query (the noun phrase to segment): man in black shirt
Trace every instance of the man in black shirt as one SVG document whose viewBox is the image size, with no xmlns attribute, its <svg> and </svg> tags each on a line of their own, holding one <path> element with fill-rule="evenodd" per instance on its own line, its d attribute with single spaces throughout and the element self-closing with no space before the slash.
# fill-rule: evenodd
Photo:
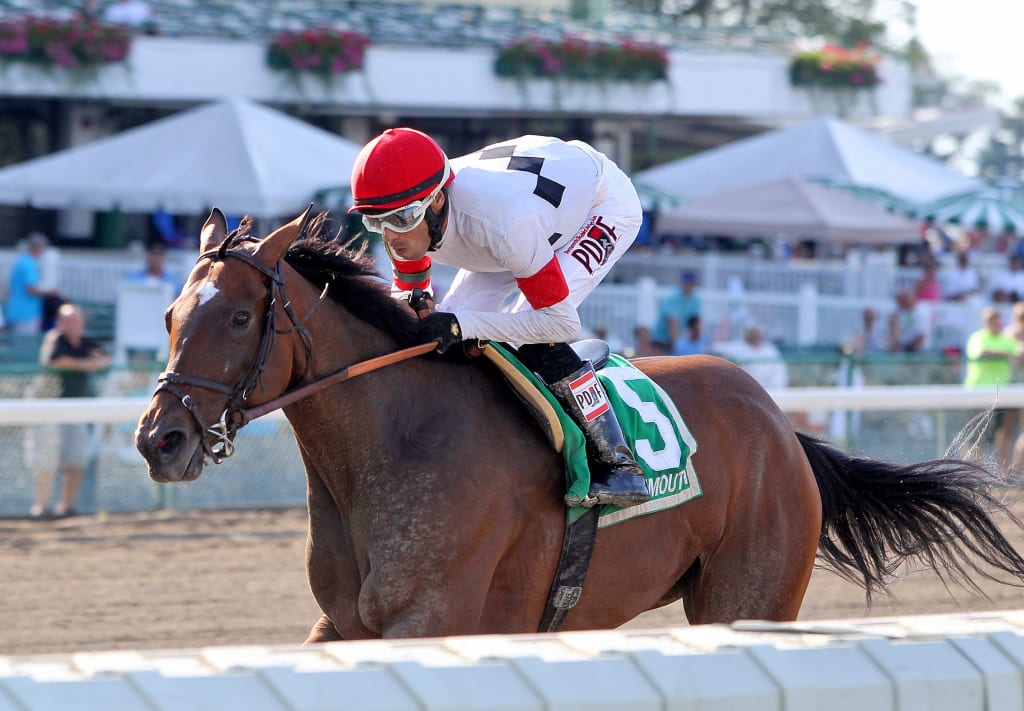
<svg viewBox="0 0 1024 711">
<path fill-rule="evenodd" d="M 69 303 L 61 306 L 58 311 L 56 327 L 45 334 L 40 353 L 40 363 L 57 375 L 60 397 L 91 397 L 95 395 L 91 377 L 91 373 L 110 367 L 112 359 L 96 342 L 85 336 L 85 317 L 80 307 Z M 59 464 L 63 476 L 60 498 L 53 515 L 60 517 L 70 515 L 88 462 L 90 425 L 85 423 L 66 423 L 59 426 Z M 32 517 L 41 517 L 45 514 L 55 471 L 52 461 L 44 463 L 45 453 L 36 451 L 34 458 L 38 460 L 34 467 L 35 489 L 35 502 L 31 511 Z M 41 441 L 36 443 L 36 450 L 45 445 Z"/>
</svg>

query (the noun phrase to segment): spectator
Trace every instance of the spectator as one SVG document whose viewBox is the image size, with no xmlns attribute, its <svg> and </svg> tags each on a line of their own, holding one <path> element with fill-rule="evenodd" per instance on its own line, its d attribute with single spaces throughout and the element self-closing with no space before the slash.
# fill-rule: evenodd
<svg viewBox="0 0 1024 711">
<path fill-rule="evenodd" d="M 847 350 L 856 357 L 861 357 L 872 351 L 885 351 L 887 346 L 886 339 L 879 331 L 877 324 L 877 313 L 869 307 L 862 310 L 862 329 L 848 341 Z"/>
<path fill-rule="evenodd" d="M 957 264 L 944 275 L 943 292 L 944 296 L 947 300 L 962 301 L 979 290 L 980 282 L 977 272 L 970 262 L 969 252 L 965 249 L 957 253 Z"/>
<path fill-rule="evenodd" d="M 989 307 L 982 310 L 982 327 L 971 334 L 966 343 L 967 362 L 963 384 L 969 388 L 1006 386 L 1012 381 L 1014 367 L 1020 364 L 1021 347 L 1018 340 L 1004 332 L 1002 315 L 997 308 Z M 995 446 L 997 462 L 1001 468 L 1009 467 L 1014 433 L 1017 423 L 1016 411 L 997 408 L 993 418 L 993 442 Z"/>
<path fill-rule="evenodd" d="M 742 340 L 722 344 L 714 349 L 721 355 L 737 363 L 766 389 L 785 388 L 788 384 L 788 369 L 777 347 L 765 338 L 762 328 L 754 324 L 747 324 L 743 329 Z"/>
<path fill-rule="evenodd" d="M 128 278 L 135 281 L 141 281 L 154 284 L 165 283 L 172 285 L 174 297 L 180 292 L 182 286 L 177 276 L 166 268 L 166 248 L 162 242 L 154 242 L 148 248 L 146 253 L 145 266 L 138 270 L 129 274 Z"/>
<path fill-rule="evenodd" d="M 650 329 L 648 327 L 639 325 L 634 328 L 634 342 L 632 346 L 626 348 L 626 357 L 630 358 L 634 358 L 665 355 L 665 351 L 661 348 L 652 342 Z"/>
<path fill-rule="evenodd" d="M 57 518 L 74 515 L 73 506 L 84 475 L 90 452 L 91 425 L 83 423 L 61 424 L 56 430 L 59 443 L 53 442 L 55 428 L 49 424 L 28 428 L 26 435 L 26 456 L 33 471 L 35 487 L 35 500 L 30 512 L 33 519 L 46 516 L 56 468 L 61 467 L 62 483 L 59 499 L 53 513 Z M 59 380 L 59 397 L 90 397 L 96 395 L 90 375 L 111 365 L 111 357 L 93 340 L 85 336 L 85 317 L 80 307 L 67 302 L 58 309 L 57 326 L 45 335 L 40 351 L 40 364 L 54 372 Z"/>
<path fill-rule="evenodd" d="M 1017 345 L 1018 359 L 1014 362 L 1015 370 L 1012 382 L 1023 382 L 1021 367 L 1024 363 L 1024 301 L 1019 301 L 1012 306 L 1011 322 L 1004 330 L 1004 334 L 1012 338 Z M 1010 471 L 1018 476 L 1024 463 L 1024 410 L 1018 409 L 1013 411 L 1014 415 L 1013 419 L 1015 425 L 1019 430 L 1013 446 L 1010 464 Z"/>
<path fill-rule="evenodd" d="M 673 342 L 672 354 L 677 356 L 703 354 L 707 352 L 707 341 L 702 332 L 702 323 L 700 314 L 695 314 L 686 319 L 685 330 L 676 337 Z"/>
<path fill-rule="evenodd" d="M 741 349 L 738 358 L 742 367 L 766 389 L 784 388 L 788 386 L 788 369 L 777 347 L 771 342 L 765 339 L 763 329 L 756 325 L 747 325 L 743 331 L 743 341 L 745 348 Z"/>
<path fill-rule="evenodd" d="M 686 270 L 680 276 L 680 285 L 666 296 L 659 306 L 659 313 L 651 335 L 653 343 L 662 348 L 667 352 L 671 350 L 673 339 L 673 333 L 678 334 L 691 316 L 701 314 L 701 303 L 699 295 L 696 291 L 698 284 L 697 274 Z"/>
<path fill-rule="evenodd" d="M 889 327 L 889 350 L 895 352 L 917 352 L 928 348 L 929 329 L 927 313 L 914 294 L 908 291 L 901 291 L 896 295 L 897 309 L 890 318 Z"/>
<path fill-rule="evenodd" d="M 942 299 L 942 288 L 937 276 L 937 267 L 934 259 L 929 259 L 922 266 L 923 273 L 921 278 L 916 284 L 914 289 L 916 298 L 920 301 L 938 301 Z"/>
<path fill-rule="evenodd" d="M 990 300 L 994 303 L 1012 303 L 1020 300 L 1024 293 L 1024 257 L 1014 255 L 1010 257 L 1008 270 L 1000 272 L 994 275 L 990 284 Z"/>
<path fill-rule="evenodd" d="M 41 285 L 40 262 L 49 244 L 47 237 L 40 232 L 33 232 L 26 238 L 26 251 L 15 262 L 10 279 L 7 307 L 6 321 L 12 333 L 19 335 L 34 335 L 40 333 L 43 317 L 43 299 L 47 296 L 52 296 L 56 293 L 46 289 Z"/>
<path fill-rule="evenodd" d="M 43 300 L 43 314 L 40 330 L 43 334 L 55 326 L 57 312 L 63 301 L 60 295 L 60 251 L 51 244 L 46 247 L 39 261 L 39 281 L 38 288 L 44 293 Z"/>
</svg>

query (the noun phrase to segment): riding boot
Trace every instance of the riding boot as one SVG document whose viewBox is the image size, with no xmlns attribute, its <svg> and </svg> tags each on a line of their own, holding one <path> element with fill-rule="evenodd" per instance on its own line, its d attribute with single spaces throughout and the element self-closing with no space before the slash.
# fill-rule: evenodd
<svg viewBox="0 0 1024 711">
<path fill-rule="evenodd" d="M 550 388 L 585 434 L 587 442 L 588 458 L 591 463 L 591 483 L 588 496 L 581 505 L 611 504 L 624 507 L 644 503 L 650 499 L 642 469 L 635 460 L 626 442 L 618 420 L 608 401 L 604 388 L 589 361 L 584 361 L 581 368 L 567 377 L 550 384 Z"/>
</svg>

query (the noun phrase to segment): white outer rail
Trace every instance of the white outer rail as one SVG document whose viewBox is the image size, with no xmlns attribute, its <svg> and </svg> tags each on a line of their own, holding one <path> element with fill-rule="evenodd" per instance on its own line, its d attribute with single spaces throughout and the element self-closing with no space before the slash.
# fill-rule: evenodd
<svg viewBox="0 0 1024 711">
<path fill-rule="evenodd" d="M 817 387 L 780 389 L 769 393 L 784 411 L 825 410 L 834 409 L 879 411 L 985 409 L 992 406 L 1024 408 L 1024 385 L 1012 385 L 998 390 L 992 389 L 969 390 L 957 385 L 931 386 L 873 386 L 858 388 Z M 149 404 L 151 398 L 127 398 L 67 399 L 0 399 L 0 426 L 25 425 L 58 422 L 116 423 L 137 420 Z M 282 418 L 282 413 L 278 410 L 267 417 Z"/>
<path fill-rule="evenodd" d="M 1024 697 L 1024 642 L 1021 611 L 1000 613 L 782 624 L 742 622 L 730 627 L 722 625 L 552 634 L 338 642 L 308 647 L 242 647 L 155 651 L 114 651 L 28 657 L 0 657 L 0 710 L 149 711 L 156 709 L 246 709 L 250 711 L 309 711 L 331 709 L 354 711 L 415 711 L 420 708 L 453 711 L 817 711 L 1019 711 Z"/>
</svg>

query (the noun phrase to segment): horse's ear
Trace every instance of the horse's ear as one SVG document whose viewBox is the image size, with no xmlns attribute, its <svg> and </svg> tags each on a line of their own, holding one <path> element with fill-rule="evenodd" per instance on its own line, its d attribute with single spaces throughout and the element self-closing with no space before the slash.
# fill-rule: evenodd
<svg viewBox="0 0 1024 711">
<path fill-rule="evenodd" d="M 311 203 L 305 211 L 290 222 L 278 228 L 260 242 L 255 251 L 254 256 L 265 265 L 272 267 L 283 258 L 284 254 L 297 236 L 303 224 L 308 218 L 313 207 Z"/>
<path fill-rule="evenodd" d="M 204 224 L 201 231 L 200 242 L 200 253 L 204 253 L 219 246 L 223 241 L 227 234 L 227 221 L 223 212 L 218 208 L 214 207 Z"/>
</svg>

